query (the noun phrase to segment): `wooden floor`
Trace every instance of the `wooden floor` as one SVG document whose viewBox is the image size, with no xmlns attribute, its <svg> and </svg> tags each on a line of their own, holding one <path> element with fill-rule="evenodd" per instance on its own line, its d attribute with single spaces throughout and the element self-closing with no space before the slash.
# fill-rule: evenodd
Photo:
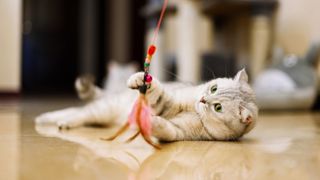
<svg viewBox="0 0 320 180">
<path fill-rule="evenodd" d="M 116 128 L 101 128 L 85 127 L 67 131 L 58 131 L 56 127 L 44 126 L 34 126 L 34 117 L 40 113 L 50 110 L 66 107 L 80 102 L 67 98 L 59 97 L 55 98 L 42 98 L 28 99 L 21 102 L 10 101 L 0 102 L 0 179 L 8 180 L 15 179 L 38 180 L 75 179 L 79 180 L 98 179 L 128 179 L 132 180 L 139 179 L 143 180 L 156 179 L 197 179 L 201 180 L 206 179 L 282 179 L 320 179 L 320 114 L 308 112 L 261 113 L 257 126 L 253 131 L 238 142 L 180 142 L 163 144 L 161 150 L 154 150 L 143 142 L 141 138 L 129 144 L 123 143 L 124 139 L 134 132 L 130 132 L 114 142 L 108 142 L 100 140 L 101 137 L 106 137 L 115 132 Z"/>
</svg>

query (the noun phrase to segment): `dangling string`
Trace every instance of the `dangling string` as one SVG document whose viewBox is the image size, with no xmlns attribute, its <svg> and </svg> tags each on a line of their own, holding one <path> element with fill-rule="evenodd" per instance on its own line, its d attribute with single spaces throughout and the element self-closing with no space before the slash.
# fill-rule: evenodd
<svg viewBox="0 0 320 180">
<path fill-rule="evenodd" d="M 152 41 L 152 45 L 153 44 L 156 42 L 159 31 L 163 18 L 164 15 L 167 7 L 168 1 L 169 0 L 164 0 L 164 1 L 161 12 L 160 17 L 157 24 L 156 29 L 155 29 Z"/>
<path fill-rule="evenodd" d="M 146 142 L 158 149 L 161 149 L 158 145 L 152 142 L 151 137 L 152 129 L 151 124 L 151 120 L 152 116 L 151 113 L 151 109 L 148 104 L 146 97 L 147 90 L 150 86 L 152 81 L 152 77 L 149 73 L 149 69 L 151 61 L 153 56 L 156 51 L 156 46 L 154 45 L 157 39 L 160 28 L 166 8 L 167 8 L 168 0 L 164 0 L 160 16 L 153 36 L 152 43 L 148 48 L 147 55 L 145 59 L 144 66 L 144 78 L 143 85 L 139 89 L 140 94 L 133 107 L 128 119 L 127 123 L 122 127 L 120 129 L 115 135 L 105 140 L 113 140 L 124 132 L 128 129 L 130 125 L 138 125 L 139 131 L 126 141 L 133 141 L 140 133 Z"/>
</svg>

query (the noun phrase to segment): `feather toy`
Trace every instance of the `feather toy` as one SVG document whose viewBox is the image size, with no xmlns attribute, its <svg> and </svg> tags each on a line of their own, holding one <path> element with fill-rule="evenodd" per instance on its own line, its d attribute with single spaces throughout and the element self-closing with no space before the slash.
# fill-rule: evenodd
<svg viewBox="0 0 320 180">
<path fill-rule="evenodd" d="M 160 146 L 151 141 L 151 136 L 152 132 L 151 121 L 152 116 L 151 113 L 151 109 L 148 104 L 146 97 L 147 90 L 150 86 L 152 81 L 152 77 L 149 73 L 149 68 L 151 63 L 152 57 L 156 51 L 156 47 L 155 44 L 160 27 L 166 8 L 167 8 L 168 0 L 164 0 L 159 20 L 158 21 L 157 26 L 154 32 L 152 43 L 148 49 L 146 58 L 144 64 L 144 78 L 143 85 L 139 89 L 140 94 L 133 107 L 126 124 L 120 128 L 118 132 L 113 136 L 105 140 L 113 140 L 123 133 L 132 125 L 137 125 L 139 129 L 137 133 L 127 140 L 127 142 L 134 140 L 140 133 L 145 141 L 154 147 L 160 150 Z"/>
</svg>

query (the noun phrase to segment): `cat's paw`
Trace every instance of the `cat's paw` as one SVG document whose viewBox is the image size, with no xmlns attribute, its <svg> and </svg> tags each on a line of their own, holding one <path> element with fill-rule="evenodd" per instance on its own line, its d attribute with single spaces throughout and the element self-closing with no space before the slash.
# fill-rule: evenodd
<svg viewBox="0 0 320 180">
<path fill-rule="evenodd" d="M 71 123 L 67 121 L 65 121 L 61 120 L 57 122 L 57 125 L 60 131 L 61 130 L 66 129 L 67 130 L 75 127 L 77 126 L 75 126 Z"/>
<path fill-rule="evenodd" d="M 60 110 L 46 113 L 42 114 L 35 119 L 36 124 L 51 124 L 56 125 L 60 128 L 58 129 L 67 129 L 72 128 L 83 125 L 83 121 L 80 119 L 78 115 L 83 111 L 76 108 L 67 108 L 69 109 Z"/>
<path fill-rule="evenodd" d="M 80 123 L 82 122 L 79 122 L 73 119 L 68 119 L 68 117 L 64 118 L 60 118 L 55 116 L 53 116 L 49 114 L 45 114 L 40 116 L 35 119 L 36 124 L 39 125 L 52 124 L 57 126 L 60 130 L 65 129 L 69 129 L 77 127 L 83 124 Z"/>
<path fill-rule="evenodd" d="M 129 77 L 129 79 L 127 81 L 127 86 L 132 89 L 137 89 L 141 86 L 143 85 L 144 76 L 144 72 L 140 72 L 136 73 Z"/>
</svg>

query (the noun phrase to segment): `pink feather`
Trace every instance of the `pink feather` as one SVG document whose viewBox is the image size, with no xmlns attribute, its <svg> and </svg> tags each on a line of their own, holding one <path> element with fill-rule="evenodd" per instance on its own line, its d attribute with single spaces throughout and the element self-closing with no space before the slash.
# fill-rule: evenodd
<svg viewBox="0 0 320 180">
<path fill-rule="evenodd" d="M 139 98 L 135 103 L 131 112 L 128 118 L 128 121 L 131 126 L 136 125 L 138 120 L 137 118 L 139 118 L 140 122 L 139 125 L 140 125 L 139 127 L 143 134 L 148 135 L 146 136 L 151 136 L 151 122 L 150 124 L 151 118 L 151 110 L 146 101 L 144 98 L 139 97 Z M 138 114 L 139 112 L 138 112 L 140 108 L 140 114 Z"/>
<path fill-rule="evenodd" d="M 143 101 L 141 105 L 140 122 L 140 126 L 142 133 L 148 135 L 146 136 L 151 136 L 151 110 L 149 106 L 147 105 L 145 101 Z"/>
<path fill-rule="evenodd" d="M 134 104 L 134 105 L 129 115 L 128 120 L 129 124 L 132 126 L 136 124 L 137 123 L 136 119 L 137 115 L 138 111 L 137 113 L 138 108 L 138 104 L 140 104 L 137 102 L 141 99 L 138 99 Z"/>
</svg>

